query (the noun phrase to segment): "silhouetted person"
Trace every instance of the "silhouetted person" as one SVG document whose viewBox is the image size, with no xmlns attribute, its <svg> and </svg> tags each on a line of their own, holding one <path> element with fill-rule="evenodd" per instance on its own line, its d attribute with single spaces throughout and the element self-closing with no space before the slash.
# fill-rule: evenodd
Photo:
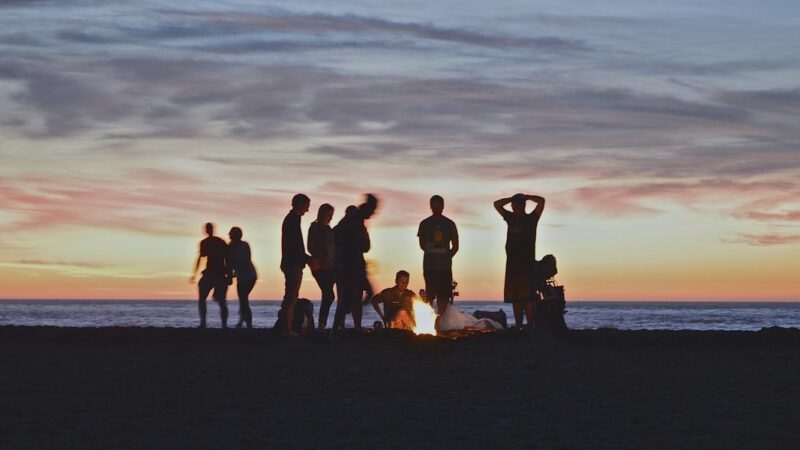
<svg viewBox="0 0 800 450">
<path fill-rule="evenodd" d="M 286 216 L 282 224 L 282 235 L 281 244 L 282 256 L 280 266 L 285 278 L 285 293 L 281 308 L 285 313 L 287 319 L 284 334 L 288 336 L 294 336 L 298 335 L 287 325 L 292 323 L 296 304 L 298 297 L 305 265 L 311 263 L 311 257 L 306 252 L 301 227 L 301 217 L 309 210 L 310 200 L 305 194 L 296 194 L 292 200 L 292 208 Z"/>
<path fill-rule="evenodd" d="M 314 328 L 313 305 L 310 300 L 301 297 L 295 304 L 293 318 L 291 324 L 292 331 L 298 334 L 312 332 Z M 278 315 L 278 319 L 274 325 L 273 329 L 279 332 L 283 332 L 286 327 L 286 323 L 284 320 L 284 310 L 280 310 Z"/>
<path fill-rule="evenodd" d="M 242 230 L 238 227 L 232 227 L 229 233 L 230 241 L 228 245 L 228 259 L 232 272 L 232 276 L 237 279 L 237 292 L 239 300 L 239 319 L 235 328 L 240 328 L 244 323 L 247 328 L 252 328 L 252 314 L 249 302 L 249 295 L 254 287 L 257 279 L 257 273 L 251 259 L 251 250 L 249 244 L 242 240 Z"/>
<path fill-rule="evenodd" d="M 390 328 L 412 330 L 415 324 L 413 313 L 413 301 L 416 296 L 408 287 L 410 277 L 407 271 L 402 270 L 397 272 L 395 280 L 396 286 L 383 290 L 371 299 L 372 306 L 380 317 L 386 327 Z M 379 306 L 380 302 L 385 306 L 382 312 Z"/>
<path fill-rule="evenodd" d="M 534 309 L 533 298 L 535 294 L 535 290 L 532 284 L 535 256 L 535 246 L 537 226 L 545 205 L 545 201 L 543 197 L 532 195 L 516 194 L 512 197 L 500 199 L 494 202 L 494 207 L 507 223 L 507 238 L 505 248 L 507 256 L 505 275 L 504 302 L 513 304 L 516 326 L 521 328 L 523 323 L 523 311 L 526 317 L 528 328 L 532 328 L 534 324 Z M 525 209 L 527 200 L 533 201 L 536 205 L 532 213 L 526 213 Z M 504 206 L 511 202 L 512 211 L 508 211 Z"/>
<path fill-rule="evenodd" d="M 442 214 L 444 207 L 444 199 L 438 195 L 434 195 L 430 200 L 431 215 L 420 223 L 418 231 L 419 245 L 424 252 L 423 269 L 427 296 L 426 300 L 433 305 L 433 299 L 437 300 L 438 314 L 443 314 L 451 298 L 453 276 L 452 275 L 452 258 L 459 250 L 459 240 L 457 228 L 454 222 Z"/>
<path fill-rule="evenodd" d="M 334 209 L 330 204 L 324 203 L 318 210 L 317 220 L 311 223 L 308 233 L 307 242 L 308 251 L 319 266 L 311 272 L 321 290 L 321 305 L 319 315 L 319 329 L 322 330 L 326 328 L 330 308 L 335 298 L 334 290 L 335 278 L 334 266 L 335 242 L 334 232 L 329 225 L 333 217 Z"/>
<path fill-rule="evenodd" d="M 228 247 L 224 240 L 214 235 L 214 226 L 210 223 L 205 223 L 205 230 L 207 237 L 200 242 L 198 257 L 189 282 L 193 284 L 200 266 L 202 258 L 206 258 L 206 266 L 198 283 L 198 308 L 200 319 L 200 328 L 207 327 L 206 318 L 207 309 L 206 300 L 213 289 L 213 300 L 219 304 L 222 328 L 227 328 L 228 311 L 226 301 L 227 288 L 231 283 L 231 271 L 227 260 L 228 252 Z"/>
<path fill-rule="evenodd" d="M 334 333 L 344 329 L 345 318 L 347 314 L 352 314 L 355 329 L 361 329 L 362 309 L 362 300 L 365 291 L 372 292 L 367 275 L 364 253 L 369 251 L 371 244 L 365 221 L 374 214 L 377 207 L 377 197 L 368 193 L 366 202 L 358 207 L 350 206 L 346 209 L 345 215 L 334 228 L 336 250 L 335 255 L 335 267 L 337 279 L 337 290 L 338 298 L 333 327 Z"/>
<path fill-rule="evenodd" d="M 366 221 L 370 219 L 376 212 L 378 204 L 378 200 L 376 196 L 372 194 L 366 194 L 365 202 L 358 207 L 362 223 L 366 231 Z M 365 305 L 374 296 L 375 292 L 370 279 L 368 266 L 365 261 L 364 267 L 362 285 L 363 291 L 360 295 L 363 299 Z"/>
</svg>

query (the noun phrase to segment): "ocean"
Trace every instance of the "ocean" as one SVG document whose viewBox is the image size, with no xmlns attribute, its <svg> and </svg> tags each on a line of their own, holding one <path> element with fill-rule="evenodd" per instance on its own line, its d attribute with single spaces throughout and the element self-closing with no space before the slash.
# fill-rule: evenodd
<svg viewBox="0 0 800 450">
<path fill-rule="evenodd" d="M 621 302 L 569 302 L 567 306 L 566 323 L 572 329 L 614 328 L 627 330 L 646 329 L 675 330 L 757 330 L 770 327 L 800 328 L 800 302 L 785 303 L 769 302 Z M 195 327 L 198 323 L 196 301 L 175 301 L 25 300 L 1 300 L 0 305 L 0 325 L 76 327 Z M 255 328 L 272 327 L 276 320 L 280 303 L 276 301 L 251 301 Z M 509 323 L 513 323 L 513 314 L 510 306 L 497 301 L 456 301 L 455 306 L 469 314 L 477 310 L 506 311 Z M 209 300 L 208 319 L 209 327 L 220 327 L 218 306 Z M 371 306 L 365 306 L 363 324 L 369 327 L 378 318 Z M 238 316 L 238 303 L 229 300 L 230 315 L 229 324 L 234 324 Z M 316 318 L 320 303 L 314 301 Z M 329 327 L 332 321 L 334 306 L 329 317 Z M 352 326 L 352 321 L 348 318 L 347 326 Z"/>
</svg>

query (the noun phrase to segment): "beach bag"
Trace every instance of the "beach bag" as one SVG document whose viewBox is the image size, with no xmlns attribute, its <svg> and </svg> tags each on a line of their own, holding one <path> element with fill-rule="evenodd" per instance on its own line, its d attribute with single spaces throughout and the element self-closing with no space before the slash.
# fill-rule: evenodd
<svg viewBox="0 0 800 450">
<path fill-rule="evenodd" d="M 536 328 L 550 331 L 557 335 L 561 335 L 567 332 L 568 329 L 566 325 L 564 316 L 566 313 L 565 291 L 564 286 L 558 286 L 553 282 L 548 282 L 540 290 L 542 298 L 536 302 Z"/>
</svg>

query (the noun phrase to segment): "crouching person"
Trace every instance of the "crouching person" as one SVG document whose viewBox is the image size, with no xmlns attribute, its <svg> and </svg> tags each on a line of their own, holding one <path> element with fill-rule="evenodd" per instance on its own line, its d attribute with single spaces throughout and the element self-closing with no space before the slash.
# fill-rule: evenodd
<svg viewBox="0 0 800 450">
<path fill-rule="evenodd" d="M 375 295 L 371 300 L 372 305 L 375 310 L 387 328 L 412 330 L 415 325 L 413 314 L 413 302 L 416 295 L 413 291 L 409 290 L 408 287 L 410 277 L 408 272 L 402 270 L 397 272 L 395 280 L 396 284 L 394 287 L 386 289 Z M 379 303 L 383 303 L 384 307 L 382 312 Z"/>
<path fill-rule="evenodd" d="M 310 300 L 303 298 L 299 298 L 295 304 L 294 311 L 292 318 L 291 329 L 293 333 L 300 334 L 306 334 L 314 331 L 314 317 L 313 313 L 314 307 Z M 275 331 L 282 332 L 287 329 L 285 321 L 286 321 L 285 312 L 283 308 L 279 312 L 278 319 L 273 328 Z"/>
</svg>

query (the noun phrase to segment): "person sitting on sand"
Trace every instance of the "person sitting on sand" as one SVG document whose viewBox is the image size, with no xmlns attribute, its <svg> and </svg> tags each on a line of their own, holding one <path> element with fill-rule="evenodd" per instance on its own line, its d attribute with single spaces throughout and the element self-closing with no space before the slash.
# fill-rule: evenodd
<svg viewBox="0 0 800 450">
<path fill-rule="evenodd" d="M 244 323 L 247 328 L 252 328 L 252 313 L 249 304 L 249 294 L 253 289 L 257 279 L 257 274 L 251 259 L 251 250 L 249 244 L 241 239 L 243 235 L 241 228 L 237 227 L 233 227 L 229 232 L 230 242 L 228 246 L 229 255 L 228 255 L 233 277 L 237 278 L 237 290 L 239 301 L 239 319 L 235 327 L 240 329 Z"/>
<path fill-rule="evenodd" d="M 407 271 L 401 270 L 397 272 L 395 280 L 396 284 L 394 287 L 385 289 L 371 298 L 371 302 L 373 307 L 387 328 L 412 330 L 415 325 L 413 314 L 413 302 L 416 297 L 415 293 L 407 288 L 409 283 L 410 276 Z M 384 311 L 381 311 L 379 304 L 384 303 Z"/>
<path fill-rule="evenodd" d="M 292 316 L 292 324 L 291 329 L 294 333 L 301 334 L 309 333 L 314 331 L 313 303 L 309 300 L 305 298 L 300 298 L 295 303 L 294 313 Z M 283 333 L 286 328 L 285 326 L 284 311 L 282 308 L 278 314 L 278 319 L 273 328 L 275 330 Z"/>
<path fill-rule="evenodd" d="M 231 283 L 231 270 L 228 260 L 228 247 L 224 240 L 214 235 L 214 227 L 212 223 L 205 223 L 205 231 L 208 236 L 199 243 L 199 254 L 194 269 L 190 278 L 190 283 L 194 284 L 201 262 L 201 258 L 206 258 L 206 266 L 198 283 L 198 308 L 200 319 L 200 328 L 206 328 L 206 313 L 207 309 L 206 302 L 208 296 L 213 289 L 213 300 L 219 304 L 222 328 L 227 328 L 228 311 L 226 301 L 227 288 Z"/>
</svg>

